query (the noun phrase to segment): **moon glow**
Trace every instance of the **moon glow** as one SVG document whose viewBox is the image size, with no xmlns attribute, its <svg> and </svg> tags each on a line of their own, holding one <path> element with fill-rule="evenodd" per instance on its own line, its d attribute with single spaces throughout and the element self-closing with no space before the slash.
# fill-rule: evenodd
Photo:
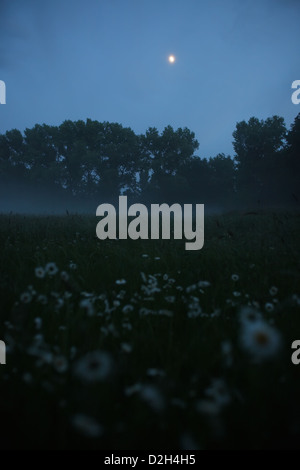
<svg viewBox="0 0 300 470">
<path fill-rule="evenodd" d="M 168 59 L 169 63 L 174 63 L 175 61 L 176 60 L 174 55 L 169 55 Z"/>
</svg>

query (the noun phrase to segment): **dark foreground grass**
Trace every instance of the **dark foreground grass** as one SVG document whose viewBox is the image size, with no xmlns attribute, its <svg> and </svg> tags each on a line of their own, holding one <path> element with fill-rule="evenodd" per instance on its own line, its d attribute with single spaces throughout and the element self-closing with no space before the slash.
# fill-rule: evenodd
<svg viewBox="0 0 300 470">
<path fill-rule="evenodd" d="M 83 216 L 48 217 L 0 216 L 0 338 L 6 342 L 8 364 L 0 366 L 1 399 L 0 404 L 1 446 L 5 448 L 170 449 L 297 448 L 300 437 L 300 366 L 291 364 L 292 342 L 300 337 L 300 283 L 299 256 L 300 218 L 298 213 L 271 213 L 257 214 L 230 214 L 205 218 L 205 247 L 197 252 L 184 250 L 184 241 L 100 241 L 95 237 L 96 218 Z M 34 270 L 48 265 L 48 272 Z"/>
</svg>

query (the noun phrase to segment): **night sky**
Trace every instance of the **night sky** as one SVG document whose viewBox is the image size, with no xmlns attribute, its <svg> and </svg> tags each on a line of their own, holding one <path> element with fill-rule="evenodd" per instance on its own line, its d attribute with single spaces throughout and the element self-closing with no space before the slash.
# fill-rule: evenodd
<svg viewBox="0 0 300 470">
<path fill-rule="evenodd" d="M 219 151 L 233 156 L 232 133 L 237 122 L 255 116 L 262 120 L 276 114 L 284 117 L 288 127 L 300 110 L 291 100 L 291 83 L 300 78 L 299 61 L 300 30 L 299 25 L 300 2 L 288 0 L 225 0 L 202 1 L 198 0 L 42 0 L 0 0 L 0 79 L 5 81 L 7 89 L 6 105 L 0 105 L 0 134 L 15 127 L 21 130 L 42 123 L 58 125 L 67 119 L 76 120 L 89 118 L 101 121 L 117 122 L 142 134 L 149 126 L 157 127 L 161 131 L 169 124 L 176 128 L 185 126 L 194 132 L 201 145 L 197 153 L 201 157 L 215 156 Z M 172 65 L 168 61 L 169 54 L 174 54 L 176 60 Z"/>
</svg>

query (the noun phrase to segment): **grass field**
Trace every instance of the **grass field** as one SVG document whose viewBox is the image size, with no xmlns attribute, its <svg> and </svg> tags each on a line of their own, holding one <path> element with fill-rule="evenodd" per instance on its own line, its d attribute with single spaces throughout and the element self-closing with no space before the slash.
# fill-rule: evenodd
<svg viewBox="0 0 300 470">
<path fill-rule="evenodd" d="M 203 249 L 197 252 L 184 250 L 184 241 L 100 241 L 95 237 L 97 218 L 79 215 L 39 217 L 15 215 L 0 215 L 0 339 L 5 341 L 7 350 L 6 365 L 0 365 L 1 400 L 0 404 L 1 448 L 112 449 L 162 449 L 297 448 L 300 437 L 300 367 L 291 363 L 291 343 L 300 337 L 300 213 L 269 212 L 257 214 L 233 214 L 205 217 L 205 241 Z"/>
</svg>

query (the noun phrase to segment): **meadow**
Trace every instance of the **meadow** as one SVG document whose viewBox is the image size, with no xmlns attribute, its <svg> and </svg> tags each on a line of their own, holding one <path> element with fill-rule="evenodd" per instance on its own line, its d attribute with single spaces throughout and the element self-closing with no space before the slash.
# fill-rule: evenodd
<svg viewBox="0 0 300 470">
<path fill-rule="evenodd" d="M 96 236 L 96 217 L 81 215 L 47 216 L 0 215 L 0 339 L 6 343 L 6 365 L 0 365 L 1 400 L 0 405 L 0 447 L 8 449 L 141 449 L 147 450 L 248 449 L 298 448 L 300 436 L 300 367 L 291 363 L 292 342 L 300 338 L 300 213 L 284 211 L 268 211 L 257 213 L 233 213 L 205 216 L 205 238 L 203 250 L 186 252 L 183 240 L 99 240 Z"/>
</svg>

